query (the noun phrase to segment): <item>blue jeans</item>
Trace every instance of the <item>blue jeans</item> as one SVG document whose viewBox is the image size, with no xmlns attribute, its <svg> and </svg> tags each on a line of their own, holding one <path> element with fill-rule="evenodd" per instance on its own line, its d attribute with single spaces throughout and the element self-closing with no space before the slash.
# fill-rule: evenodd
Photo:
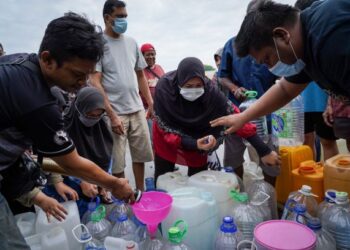
<svg viewBox="0 0 350 250">
<path fill-rule="evenodd" d="M 15 249 L 18 250 L 30 250 L 30 248 L 26 243 L 16 224 L 14 217 L 8 205 L 6 200 L 2 195 L 0 192 L 0 249 L 9 250 Z"/>
</svg>

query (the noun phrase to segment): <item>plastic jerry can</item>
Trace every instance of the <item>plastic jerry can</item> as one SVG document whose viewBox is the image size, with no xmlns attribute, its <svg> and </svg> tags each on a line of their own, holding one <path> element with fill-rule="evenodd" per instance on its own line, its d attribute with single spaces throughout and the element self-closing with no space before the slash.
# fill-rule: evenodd
<svg viewBox="0 0 350 250">
<path fill-rule="evenodd" d="M 175 172 L 169 172 L 162 175 L 158 177 L 156 187 L 157 185 L 157 189 L 162 189 L 168 191 L 166 192 L 171 192 L 179 188 L 182 188 L 187 186 L 188 184 L 188 176 L 185 176 L 180 173 L 182 172 L 177 171 Z"/>
<path fill-rule="evenodd" d="M 289 193 L 293 191 L 292 174 L 292 170 L 298 168 L 301 162 L 309 160 L 313 160 L 313 153 L 310 147 L 304 145 L 299 146 L 282 146 L 279 151 L 281 158 L 281 173 L 277 178 L 276 185 L 277 201 L 281 203 L 285 203 L 288 198 Z"/>
<path fill-rule="evenodd" d="M 319 203 L 323 201 L 324 197 L 324 177 L 323 170 L 324 172 L 323 164 L 321 163 L 316 163 L 315 161 L 311 160 L 309 161 L 305 161 L 300 164 L 299 168 L 292 170 L 292 174 L 293 190 L 297 190 L 300 186 L 304 185 L 308 185 L 312 188 L 313 194 L 317 195 L 316 199 Z"/>
<path fill-rule="evenodd" d="M 334 189 L 336 190 L 345 192 L 350 193 L 350 154 L 339 154 L 329 159 L 325 162 L 324 171 L 324 187 L 326 190 L 329 189 Z"/>
<path fill-rule="evenodd" d="M 15 217 L 16 223 L 23 237 L 28 237 L 35 234 L 35 226 L 36 214 L 32 212 L 25 212 L 27 213 L 23 213 L 15 215 Z"/>
</svg>

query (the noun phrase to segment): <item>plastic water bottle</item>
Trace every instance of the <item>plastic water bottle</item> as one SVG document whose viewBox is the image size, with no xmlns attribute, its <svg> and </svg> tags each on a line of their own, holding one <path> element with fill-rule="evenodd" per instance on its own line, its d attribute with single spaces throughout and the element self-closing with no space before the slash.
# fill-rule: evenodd
<svg viewBox="0 0 350 250">
<path fill-rule="evenodd" d="M 117 220 L 112 230 L 111 235 L 111 236 L 124 239 L 130 241 L 136 240 L 135 239 L 135 235 L 136 227 L 134 223 L 130 220 L 129 220 L 127 215 L 125 214 L 121 214 L 117 219 Z"/>
<path fill-rule="evenodd" d="M 312 190 L 311 186 L 303 185 L 301 189 L 297 191 L 290 193 L 290 194 L 286 203 L 284 209 L 282 217 L 284 220 L 292 213 L 293 213 L 294 206 L 297 204 L 305 204 L 307 213 L 313 217 L 316 217 L 317 215 L 318 208 L 318 204 L 314 194 L 312 194 Z"/>
<path fill-rule="evenodd" d="M 127 204 L 123 201 L 112 197 L 113 201 L 113 207 L 107 217 L 107 218 L 113 225 L 117 220 L 117 218 L 121 215 L 126 214 L 131 217 L 132 213 L 130 208 L 128 204 Z"/>
<path fill-rule="evenodd" d="M 335 238 L 337 249 L 350 249 L 350 208 L 348 196 L 347 192 L 336 192 L 336 198 L 335 203 L 333 206 L 326 210 L 325 214 L 322 217 L 322 223 L 324 228 Z"/>
<path fill-rule="evenodd" d="M 273 138 L 277 138 L 278 142 L 274 142 L 274 145 L 285 146 L 295 146 L 302 145 L 304 141 L 304 110 L 302 97 L 300 95 L 295 98 L 292 101 L 282 108 L 276 111 L 272 115 L 272 130 Z"/>
<path fill-rule="evenodd" d="M 257 135 L 266 143 L 267 143 L 269 138 L 268 135 L 267 123 L 266 116 L 263 116 L 251 121 L 252 123 L 256 125 L 256 127 Z M 244 93 L 246 97 L 246 100 L 241 103 L 239 107 L 240 111 L 242 112 L 244 111 L 257 101 L 256 96 L 257 96 L 257 92 L 255 91 L 247 91 Z"/>
<path fill-rule="evenodd" d="M 77 241 L 83 245 L 83 250 L 106 250 L 105 245 L 104 247 L 104 242 L 96 239 L 92 237 L 92 236 L 88 229 L 84 224 L 80 224 L 73 228 L 72 231 L 73 235 Z"/>
<path fill-rule="evenodd" d="M 101 204 L 91 215 L 91 220 L 86 226 L 91 235 L 93 239 L 103 243 L 106 236 L 107 237 L 108 236 L 111 229 L 111 225 L 110 222 L 105 219 L 105 207 Z"/>
<path fill-rule="evenodd" d="M 316 246 L 316 250 L 325 250 L 336 249 L 336 243 L 334 237 L 328 232 L 322 228 L 320 219 L 316 218 L 310 218 L 308 219 L 307 220 L 307 225 L 309 228 L 313 230 L 316 235 L 317 239 Z"/>
<path fill-rule="evenodd" d="M 327 190 L 325 193 L 325 197 L 324 201 L 321 202 L 318 207 L 318 215 L 317 213 L 318 218 L 322 219 L 323 214 L 327 211 L 326 210 L 335 204 L 336 192 L 335 190 Z"/>
<path fill-rule="evenodd" d="M 222 172 L 235 174 L 234 169 L 232 166 L 226 166 L 221 169 Z M 240 189 L 241 192 L 245 191 L 243 181 L 237 174 L 236 177 L 238 181 Z"/>
<path fill-rule="evenodd" d="M 146 225 L 141 222 L 137 219 L 135 215 L 133 215 L 131 219 L 131 221 L 135 224 L 136 228 L 135 235 L 135 242 L 139 243 L 139 245 L 142 249 L 142 245 L 147 238 L 148 237 L 148 233 Z"/>
<path fill-rule="evenodd" d="M 251 181 L 250 185 L 247 186 L 246 191 L 251 201 L 260 200 L 262 199 L 259 197 L 262 193 L 266 194 L 270 197 L 269 198 L 264 204 L 264 205 L 260 207 L 265 210 L 266 213 L 268 213 L 267 217 L 263 220 L 278 219 L 277 204 L 276 193 L 274 187 L 268 183 L 264 181 L 264 178 L 262 174 L 256 173 L 251 173 Z M 261 167 L 257 170 L 262 172 Z"/>
<path fill-rule="evenodd" d="M 146 193 L 148 191 L 155 191 L 156 187 L 155 189 L 155 182 L 153 177 L 149 177 L 145 178 Z"/>
<path fill-rule="evenodd" d="M 223 221 L 220 227 L 216 237 L 215 244 L 215 250 L 229 250 L 236 249 L 239 242 L 243 240 L 243 237 L 241 233 L 237 228 L 232 217 L 231 216 L 227 216 L 223 218 Z"/>
<path fill-rule="evenodd" d="M 96 209 L 100 204 L 100 199 L 97 195 L 96 197 L 91 199 L 91 200 L 88 204 L 88 209 L 85 213 L 82 218 L 82 223 L 86 225 L 90 220 L 91 215 Z"/>
<path fill-rule="evenodd" d="M 165 243 L 161 249 L 164 250 L 190 250 L 191 248 L 182 242 L 185 236 L 186 236 L 188 225 L 182 220 L 177 220 L 174 225 L 168 229 L 168 242 Z M 183 227 L 182 231 L 179 225 L 183 223 Z"/>
<path fill-rule="evenodd" d="M 245 240 L 253 240 L 253 235 L 254 229 L 259 223 L 263 222 L 263 215 L 258 207 L 253 205 L 249 203 L 248 198 L 248 193 L 238 193 L 235 191 L 230 191 L 230 195 L 237 203 L 233 205 L 232 212 L 233 217 L 240 232 L 242 233 Z"/>
<path fill-rule="evenodd" d="M 136 242 L 131 241 L 127 241 L 123 239 L 119 238 L 112 237 L 108 236 L 105 240 L 104 243 L 106 250 L 135 250 L 144 249 L 140 247 L 139 246 Z"/>
<path fill-rule="evenodd" d="M 306 206 L 303 204 L 296 204 L 294 207 L 293 212 L 289 214 L 289 216 L 285 219 L 297 222 L 304 225 L 308 224 L 306 222 L 307 218 L 306 211 Z"/>
</svg>

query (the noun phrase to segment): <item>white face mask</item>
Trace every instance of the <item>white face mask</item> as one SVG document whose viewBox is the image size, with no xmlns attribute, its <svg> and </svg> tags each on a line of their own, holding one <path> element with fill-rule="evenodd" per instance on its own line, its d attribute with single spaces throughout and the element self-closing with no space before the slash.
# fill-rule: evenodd
<svg viewBox="0 0 350 250">
<path fill-rule="evenodd" d="M 200 97 L 204 94 L 204 88 L 202 87 L 198 87 L 200 88 L 180 88 L 180 93 L 184 99 L 188 100 L 189 101 L 194 101 Z"/>
</svg>

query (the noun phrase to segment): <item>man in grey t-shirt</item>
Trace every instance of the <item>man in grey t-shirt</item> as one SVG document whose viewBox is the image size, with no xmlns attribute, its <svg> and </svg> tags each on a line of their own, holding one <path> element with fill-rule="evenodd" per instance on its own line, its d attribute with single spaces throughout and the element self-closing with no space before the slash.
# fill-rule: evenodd
<svg viewBox="0 0 350 250">
<path fill-rule="evenodd" d="M 133 169 L 135 177 L 136 187 L 142 191 L 144 188 L 144 163 L 153 160 L 153 155 L 146 118 L 153 116 L 153 102 L 143 70 L 147 66 L 136 42 L 133 38 L 123 35 L 127 27 L 127 23 L 126 19 L 127 15 L 126 6 L 124 2 L 117 0 L 106 0 L 103 11 L 105 26 L 104 37 L 106 41 L 103 58 L 96 66 L 96 71 L 91 77 L 92 84 L 102 90 L 105 96 L 106 110 L 111 122 L 111 128 L 113 132 L 114 142 L 112 154 L 113 165 L 112 172 L 115 176 L 124 177 L 126 143 L 128 140 L 133 164 Z M 149 107 L 146 116 L 139 92 L 140 91 L 145 98 Z"/>
</svg>

